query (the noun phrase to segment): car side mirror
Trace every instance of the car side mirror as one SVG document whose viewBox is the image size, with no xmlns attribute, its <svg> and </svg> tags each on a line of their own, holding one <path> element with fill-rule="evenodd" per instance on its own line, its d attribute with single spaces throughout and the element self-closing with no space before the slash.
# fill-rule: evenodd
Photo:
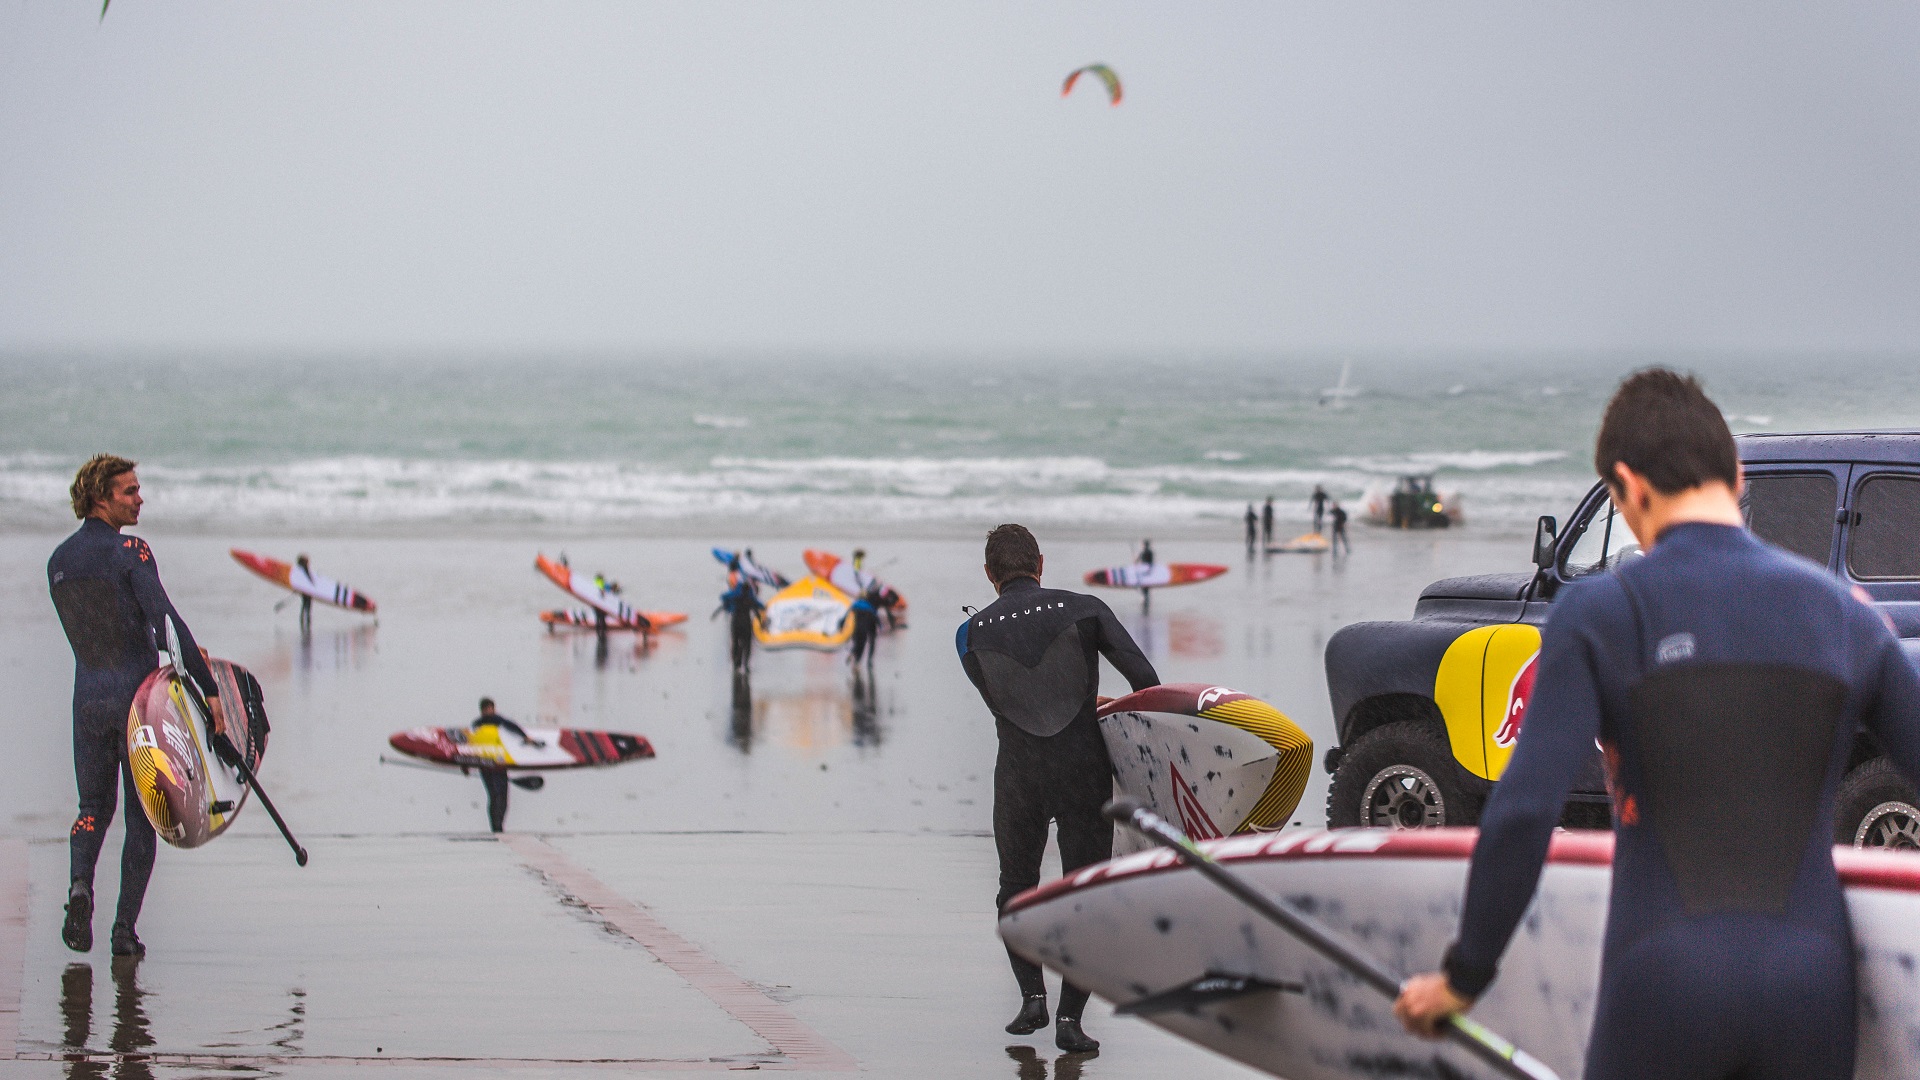
<svg viewBox="0 0 1920 1080">
<path fill-rule="evenodd" d="M 1533 563 L 1543 571 L 1552 569 L 1555 561 L 1557 534 L 1557 522 L 1553 516 L 1541 516 L 1537 522 L 1533 545 Z"/>
</svg>

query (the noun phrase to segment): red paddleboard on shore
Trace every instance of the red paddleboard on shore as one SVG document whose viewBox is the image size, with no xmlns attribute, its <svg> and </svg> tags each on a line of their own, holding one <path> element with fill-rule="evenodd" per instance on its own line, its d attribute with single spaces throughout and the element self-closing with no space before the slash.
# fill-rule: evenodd
<svg viewBox="0 0 1920 1080">
<path fill-rule="evenodd" d="M 1261 918 L 1164 849 L 1155 848 L 1075 872 L 1013 898 L 1000 921 L 1000 934 L 1014 952 L 1063 973 L 1080 985 L 1182 1038 L 1286 1080 L 1343 1080 L 1363 1076 L 1493 1076 L 1485 1066 L 1455 1045 L 1417 1040 L 1393 1020 L 1389 1001 L 1283 930 Z M 1205 840 L 1200 846 L 1256 888 L 1306 913 L 1392 968 L 1408 973 L 1435 970 L 1458 928 L 1459 908 L 1476 829 L 1291 831 Z M 1501 962 L 1501 975 L 1470 1014 L 1567 1078 L 1579 1076 L 1592 1022 L 1611 879 L 1612 833 L 1556 831 L 1536 896 Z M 1913 1080 L 1920 1068 L 1920 852 L 1841 848 L 1833 852 L 1855 933 L 1859 1000 L 1857 1080 Z"/>
<path fill-rule="evenodd" d="M 457 767 L 508 768 L 519 770 L 547 770 L 610 765 L 655 757 L 655 752 L 645 737 L 633 734 L 560 728 L 526 728 L 528 741 L 496 725 L 487 725 L 476 730 L 465 727 L 423 727 L 395 733 L 388 740 L 394 750 L 432 763 Z"/>
<path fill-rule="evenodd" d="M 686 613 L 642 611 L 634 613 L 646 621 L 607 619 L 607 629 L 612 630 L 649 633 L 686 622 Z M 559 609 L 540 613 L 540 619 L 551 629 L 560 627 L 594 629 L 598 626 L 595 614 L 591 609 Z"/>
<path fill-rule="evenodd" d="M 1228 566 L 1213 564 L 1176 563 L 1146 565 L 1137 563 L 1131 565 L 1099 569 L 1087 572 L 1084 578 L 1086 585 L 1134 589 L 1178 586 L 1202 582 L 1226 573 Z"/>
</svg>

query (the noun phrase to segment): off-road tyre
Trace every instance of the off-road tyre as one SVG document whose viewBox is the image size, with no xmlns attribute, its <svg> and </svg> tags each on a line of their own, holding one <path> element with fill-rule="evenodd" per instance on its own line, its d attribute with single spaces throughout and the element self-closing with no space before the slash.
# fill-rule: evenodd
<svg viewBox="0 0 1920 1080">
<path fill-rule="evenodd" d="M 1381 726 L 1363 735 L 1343 756 L 1332 778 L 1327 797 L 1328 827 L 1372 826 L 1402 828 L 1474 825 L 1478 820 L 1483 799 L 1467 786 L 1445 736 L 1419 721 L 1401 721 Z"/>
<path fill-rule="evenodd" d="M 1835 821 L 1835 844 L 1865 847 L 1920 849 L 1920 796 L 1884 756 L 1865 762 L 1851 770 L 1842 780 L 1838 790 Z"/>
</svg>

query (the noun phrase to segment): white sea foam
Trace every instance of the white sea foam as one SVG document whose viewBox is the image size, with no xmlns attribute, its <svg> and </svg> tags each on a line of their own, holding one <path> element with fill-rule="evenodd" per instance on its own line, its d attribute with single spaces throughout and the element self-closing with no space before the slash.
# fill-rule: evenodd
<svg viewBox="0 0 1920 1080">
<path fill-rule="evenodd" d="M 1306 497 L 1316 483 L 1353 497 L 1409 462 L 1471 470 L 1512 469 L 1519 472 L 1457 484 L 1472 496 L 1476 521 L 1525 520 L 1543 505 L 1558 506 L 1584 487 L 1584 482 L 1526 472 L 1526 465 L 1552 462 L 1559 454 L 1410 455 L 1399 459 L 1355 459 L 1318 469 L 1193 465 L 1117 466 L 1093 457 L 714 457 L 703 467 L 671 468 L 612 461 L 434 460 L 362 456 L 322 458 L 259 467 L 143 464 L 150 518 L 163 522 L 278 525 L 325 524 L 360 527 L 468 522 L 586 526 L 719 519 L 816 523 L 967 523 L 1015 519 L 1061 525 L 1236 522 L 1248 501 L 1275 494 L 1284 504 L 1283 516 L 1304 516 Z M 71 461 L 44 455 L 0 456 L 0 525 L 49 525 L 65 520 Z"/>
<path fill-rule="evenodd" d="M 692 419 L 695 425 L 719 429 L 742 429 L 751 426 L 748 418 L 724 415 L 696 414 Z"/>
</svg>

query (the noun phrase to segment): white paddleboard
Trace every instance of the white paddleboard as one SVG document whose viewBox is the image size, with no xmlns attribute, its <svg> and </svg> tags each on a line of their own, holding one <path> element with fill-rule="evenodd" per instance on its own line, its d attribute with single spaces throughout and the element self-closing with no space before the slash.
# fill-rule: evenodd
<svg viewBox="0 0 1920 1080">
<path fill-rule="evenodd" d="M 1297 725 L 1269 704 L 1230 688 L 1199 683 L 1157 685 L 1114 700 L 1100 709 L 1099 722 L 1120 789 L 1197 839 L 1286 827 L 1310 777 L 1314 743 Z M 1148 844 L 1130 830 L 1118 829 L 1114 840 L 1117 854 L 1139 850 Z"/>
<path fill-rule="evenodd" d="M 1000 934 L 1016 953 L 1061 972 L 1115 1004 L 1139 1003 L 1214 973 L 1258 979 L 1250 992 L 1141 1016 L 1177 1035 L 1286 1080 L 1348 1080 L 1361 1076 L 1445 1076 L 1435 1059 L 1464 1077 L 1492 1077 L 1491 1071 L 1457 1047 L 1416 1040 L 1393 1019 L 1390 1001 L 1245 907 L 1160 848 L 1090 867 L 1015 897 L 1000 922 Z M 1402 973 L 1435 970 L 1454 935 L 1475 829 L 1353 830 L 1247 835 L 1203 843 L 1214 856 L 1261 889 L 1297 907 Z M 1501 974 L 1471 1015 L 1545 1062 L 1567 1080 L 1579 1078 L 1593 1011 L 1610 884 L 1612 835 L 1604 832 L 1558 832 L 1537 895 L 1501 963 Z M 1835 852 L 1860 951 L 1858 1080 L 1912 1080 L 1920 1071 L 1920 853 L 1842 848 Z"/>
</svg>

